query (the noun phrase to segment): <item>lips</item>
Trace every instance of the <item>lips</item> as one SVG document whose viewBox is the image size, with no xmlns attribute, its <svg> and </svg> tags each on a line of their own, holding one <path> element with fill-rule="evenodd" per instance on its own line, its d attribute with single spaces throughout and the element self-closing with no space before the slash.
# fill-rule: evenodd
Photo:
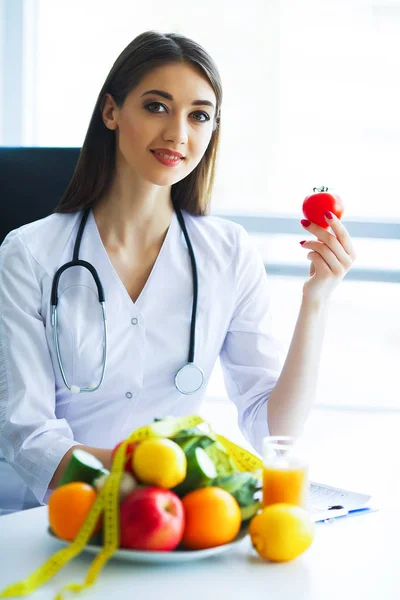
<svg viewBox="0 0 400 600">
<path fill-rule="evenodd" d="M 181 164 L 181 163 L 184 159 L 184 157 L 180 158 L 168 158 L 164 156 L 159 154 L 155 151 L 151 150 L 151 152 L 156 160 L 162 164 L 168 167 L 176 167 Z"/>
<path fill-rule="evenodd" d="M 184 157 L 182 154 L 176 151 L 171 150 L 164 148 L 158 148 L 150 150 L 153 152 L 160 152 L 168 156 L 172 156 L 177 157 L 183 159 Z"/>
</svg>

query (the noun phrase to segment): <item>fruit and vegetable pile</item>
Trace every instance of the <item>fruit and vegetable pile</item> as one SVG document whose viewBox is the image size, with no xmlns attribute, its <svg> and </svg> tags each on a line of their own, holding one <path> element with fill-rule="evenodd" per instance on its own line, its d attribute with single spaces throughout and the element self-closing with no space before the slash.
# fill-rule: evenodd
<svg viewBox="0 0 400 600">
<path fill-rule="evenodd" d="M 170 437 L 154 437 L 126 444 L 122 476 L 119 483 L 118 498 L 119 528 L 119 547 L 134 550 L 164 551 L 181 550 L 199 550 L 233 542 L 242 526 L 247 527 L 250 520 L 261 507 L 261 475 L 259 471 L 239 471 L 229 452 L 218 440 L 216 435 L 206 427 L 197 426 L 182 429 Z M 94 456 L 79 449 L 75 449 L 59 486 L 50 497 L 48 506 L 51 531 L 61 539 L 73 541 L 84 523 L 98 495 L 107 483 L 110 474 Z M 103 533 L 102 518 L 99 517 L 92 532 L 91 543 L 102 544 Z M 114 460 L 122 441 L 112 450 Z"/>
<path fill-rule="evenodd" d="M 112 475 L 118 472 L 115 464 L 119 458 L 120 470 L 117 490 L 114 489 L 118 519 L 113 522 L 118 529 L 118 548 L 145 551 L 189 551 L 205 549 L 231 543 L 241 532 L 249 533 L 254 548 L 262 558 L 274 561 L 287 561 L 297 557 L 311 545 L 314 537 L 314 524 L 304 509 L 287 504 L 276 504 L 262 508 L 262 463 L 259 459 L 211 430 L 200 418 L 194 416 L 196 425 L 178 428 L 177 423 L 193 422 L 192 418 L 158 420 L 147 428 L 145 439 L 133 441 L 135 433 L 114 448 L 112 472 L 107 471 L 95 457 L 79 449 L 75 449 L 58 488 L 51 495 L 49 501 L 49 520 L 52 533 L 63 540 L 76 541 L 91 520 L 89 544 L 104 545 L 106 509 L 94 522 L 91 511 L 99 495 L 110 498 Z"/>
</svg>

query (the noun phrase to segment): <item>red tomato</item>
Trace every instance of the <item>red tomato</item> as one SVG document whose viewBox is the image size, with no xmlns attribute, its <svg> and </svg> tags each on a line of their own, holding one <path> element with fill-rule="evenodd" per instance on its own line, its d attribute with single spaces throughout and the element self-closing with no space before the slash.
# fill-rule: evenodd
<svg viewBox="0 0 400 600">
<path fill-rule="evenodd" d="M 124 470 L 129 473 L 134 474 L 132 466 L 132 457 L 135 449 L 137 445 L 137 442 L 130 442 L 127 447 L 126 450 L 126 458 Z M 121 442 L 116 445 L 112 452 L 112 460 L 113 462 L 114 458 L 116 452 L 119 447 L 123 442 L 122 440 Z"/>
<path fill-rule="evenodd" d="M 305 198 L 302 208 L 304 216 L 311 222 L 318 225 L 323 228 L 328 229 L 329 225 L 325 219 L 324 214 L 325 211 L 330 211 L 340 219 L 341 219 L 344 209 L 343 203 L 337 194 L 333 192 L 328 192 L 328 188 L 324 187 L 318 188 L 313 188 L 313 193 Z"/>
</svg>

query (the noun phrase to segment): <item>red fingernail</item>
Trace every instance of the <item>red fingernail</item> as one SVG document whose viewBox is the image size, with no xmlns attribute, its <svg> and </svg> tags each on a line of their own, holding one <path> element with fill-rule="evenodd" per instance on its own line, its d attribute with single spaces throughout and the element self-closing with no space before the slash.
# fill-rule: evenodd
<svg viewBox="0 0 400 600">
<path fill-rule="evenodd" d="M 311 224 L 309 220 L 306 220 L 304 219 L 300 221 L 301 223 L 304 227 L 308 227 Z"/>
<path fill-rule="evenodd" d="M 332 219 L 333 218 L 333 214 L 329 211 L 325 211 L 324 215 L 325 213 L 325 215 L 328 219 Z"/>
<path fill-rule="evenodd" d="M 302 245 L 307 241 L 305 240 L 302 241 L 298 242 Z"/>
</svg>

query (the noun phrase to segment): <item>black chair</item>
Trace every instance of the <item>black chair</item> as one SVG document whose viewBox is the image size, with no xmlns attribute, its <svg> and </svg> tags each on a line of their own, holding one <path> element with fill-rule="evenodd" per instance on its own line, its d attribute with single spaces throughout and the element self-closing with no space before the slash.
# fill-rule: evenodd
<svg viewBox="0 0 400 600">
<path fill-rule="evenodd" d="M 17 147 L 0 147 L 0 245 L 10 231 L 31 222 L 49 215 L 57 205 L 70 181 L 78 159 L 80 148 Z"/>
</svg>

